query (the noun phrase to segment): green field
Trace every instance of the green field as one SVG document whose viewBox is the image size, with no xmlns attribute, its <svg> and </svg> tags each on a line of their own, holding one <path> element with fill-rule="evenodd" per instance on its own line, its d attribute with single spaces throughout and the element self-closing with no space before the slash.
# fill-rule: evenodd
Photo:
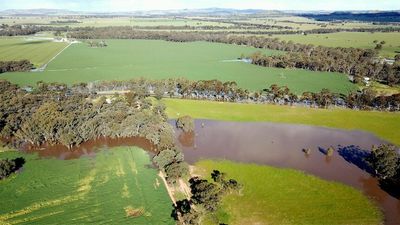
<svg viewBox="0 0 400 225">
<path fill-rule="evenodd" d="M 75 160 L 40 159 L 35 155 L 29 155 L 16 152 L 6 152 L 0 153 L 0 158 L 14 158 L 22 155 L 27 161 L 22 172 L 0 182 L 0 224 L 97 224 L 101 223 L 108 224 L 175 224 L 170 216 L 172 209 L 172 202 L 169 197 L 162 181 L 157 174 L 157 170 L 147 167 L 151 164 L 148 154 L 143 150 L 132 147 L 120 147 L 106 150 L 93 157 L 87 157 Z M 144 209 L 144 214 L 135 218 L 126 216 L 127 208 L 136 209 Z"/>
<path fill-rule="evenodd" d="M 32 38 L 27 37 L 25 38 L 0 38 L 0 61 L 6 61 L 27 59 L 31 61 L 36 67 L 38 67 L 46 63 L 68 45 L 65 43 L 58 42 L 58 43 L 46 40 L 36 40 Z"/>
<path fill-rule="evenodd" d="M 0 77 L 22 85 L 34 85 L 37 81 L 56 82 L 61 82 L 69 84 L 101 80 L 126 80 L 138 77 L 154 78 L 156 79 L 176 77 L 185 77 L 192 80 L 211 79 L 218 79 L 224 81 L 236 81 L 239 86 L 252 90 L 261 90 L 273 84 L 286 85 L 293 91 L 299 94 L 305 91 L 320 91 L 323 87 L 335 92 L 347 93 L 351 90 L 355 90 L 356 86 L 349 82 L 345 75 L 334 73 L 327 73 L 288 69 L 266 68 L 240 62 L 227 62 L 223 60 L 235 60 L 243 54 L 250 55 L 258 49 L 248 47 L 224 44 L 201 42 L 179 43 L 161 41 L 139 40 L 108 40 L 108 48 L 90 48 L 84 43 L 74 44 L 61 53 L 57 58 L 50 63 L 44 72 L 36 73 L 7 73 L 0 76 Z M 264 50 L 264 54 L 279 54 L 277 51 Z"/>
<path fill-rule="evenodd" d="M 344 47 L 348 48 L 352 47 L 357 48 L 374 49 L 376 45 L 373 41 L 378 40 L 379 42 L 384 41 L 387 43 L 383 45 L 383 49 L 379 53 L 381 56 L 393 58 L 396 54 L 400 54 L 400 32 L 388 33 L 383 33 L 375 32 L 377 33 L 357 32 L 339 32 L 341 33 L 320 34 L 298 35 L 275 35 L 272 37 L 277 37 L 283 40 L 296 42 L 297 43 L 318 45 L 330 47 Z"/>
<path fill-rule="evenodd" d="M 163 26 L 218 26 L 224 27 L 233 26 L 233 24 L 227 23 L 213 22 L 205 21 L 201 21 L 193 19 L 177 18 L 172 17 L 170 18 L 140 18 L 128 17 L 94 18 L 96 17 L 88 18 L 82 18 L 74 19 L 76 18 L 67 19 L 56 17 L 29 16 L 27 17 L 4 17 L 0 18 L 0 24 L 15 25 L 19 24 L 20 25 L 24 24 L 28 25 L 32 24 L 39 25 L 60 26 L 79 27 L 95 27 L 118 26 L 144 26 L 148 27 Z M 52 23 L 52 21 L 66 21 L 69 20 L 76 20 L 80 23 Z"/>
<path fill-rule="evenodd" d="M 170 99 L 163 99 L 167 107 L 167 113 L 170 118 L 175 118 L 179 115 L 189 115 L 195 118 L 235 121 L 263 121 L 283 123 L 288 123 L 312 125 L 319 126 L 353 130 L 363 130 L 371 133 L 396 145 L 400 145 L 400 136 L 398 132 L 400 125 L 400 113 L 395 113 L 371 111 L 358 111 L 347 109 L 317 109 L 301 107 L 280 106 L 276 105 L 246 104 L 225 103 L 219 102 Z"/>
<path fill-rule="evenodd" d="M 208 175 L 215 169 L 225 172 L 228 177 L 235 179 L 244 186 L 241 195 L 229 195 L 223 199 L 222 208 L 218 213 L 225 223 L 234 225 L 247 224 L 284 224 L 303 225 L 332 224 L 348 224 L 373 225 L 381 224 L 383 220 L 383 216 L 379 209 L 366 197 L 360 192 L 348 186 L 338 183 L 325 181 L 302 172 L 289 169 L 279 169 L 267 166 L 263 166 L 252 164 L 243 164 L 226 161 L 212 161 L 208 160 L 196 163 L 197 174 Z"/>
</svg>

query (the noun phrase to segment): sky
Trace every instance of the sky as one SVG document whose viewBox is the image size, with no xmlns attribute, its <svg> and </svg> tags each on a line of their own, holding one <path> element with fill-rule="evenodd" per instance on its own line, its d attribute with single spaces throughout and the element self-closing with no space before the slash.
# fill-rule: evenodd
<svg viewBox="0 0 400 225">
<path fill-rule="evenodd" d="M 54 9 L 65 9 L 79 11 L 111 11 L 115 12 L 122 11 L 149 10 L 187 9 L 208 8 L 214 7 L 223 8 L 250 9 L 285 10 L 327 10 L 331 11 L 340 10 L 400 10 L 400 0 L 331 0 L 327 1 L 321 0 L 0 0 L 0 10 L 9 9 L 35 9 L 39 8 Z"/>
</svg>

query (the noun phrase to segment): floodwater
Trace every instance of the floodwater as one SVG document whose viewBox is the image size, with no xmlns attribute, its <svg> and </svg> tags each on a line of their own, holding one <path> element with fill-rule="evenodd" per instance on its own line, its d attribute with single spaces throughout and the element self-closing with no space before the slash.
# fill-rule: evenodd
<svg viewBox="0 0 400 225">
<path fill-rule="evenodd" d="M 378 145 L 386 142 L 369 133 L 360 131 L 348 131 L 310 126 L 268 123 L 250 123 L 197 120 L 195 133 L 184 133 L 177 131 L 177 142 L 184 151 L 186 161 L 193 163 L 203 158 L 212 159 L 224 159 L 247 163 L 253 163 L 285 168 L 290 168 L 301 170 L 327 180 L 340 182 L 355 187 L 378 203 L 385 215 L 385 224 L 400 224 L 400 200 L 380 188 L 378 180 L 368 173 L 369 168 L 362 159 L 366 156 L 373 145 Z M 332 156 L 326 156 L 327 149 L 332 146 L 336 150 Z M 310 154 L 305 154 L 302 149 L 310 149 Z"/>
<path fill-rule="evenodd" d="M 369 168 L 362 159 L 366 156 L 373 145 L 378 145 L 386 142 L 369 133 L 360 131 L 349 131 L 301 125 L 280 124 L 272 123 L 250 123 L 196 120 L 196 130 L 190 133 L 186 133 L 176 130 L 176 141 L 183 150 L 186 162 L 193 163 L 201 159 L 224 159 L 247 163 L 253 163 L 284 168 L 290 168 L 301 170 L 327 180 L 340 182 L 357 188 L 376 202 L 384 212 L 385 218 L 385 224 L 400 224 L 400 199 L 396 198 L 394 193 L 390 193 L 382 189 L 377 179 L 368 173 Z M 94 157 L 99 150 L 120 146 L 136 146 L 146 150 L 153 154 L 158 150 L 146 138 L 134 137 L 116 139 L 102 138 L 84 143 L 78 147 L 70 149 L 60 145 L 34 147 L 27 145 L 22 147 L 24 151 L 37 153 L 43 158 L 52 157 L 64 160 L 75 159 L 83 156 Z M 335 151 L 333 155 L 329 157 L 326 152 L 329 147 L 334 147 Z M 302 149 L 309 149 L 311 154 L 305 154 Z M 169 122 L 174 125 L 174 120 Z"/>
<path fill-rule="evenodd" d="M 84 143 L 79 146 L 69 149 L 62 145 L 45 145 L 38 147 L 27 145 L 23 146 L 22 149 L 24 152 L 31 153 L 36 153 L 42 158 L 55 158 L 65 160 L 75 159 L 86 156 L 87 157 L 94 157 L 98 151 L 102 150 L 106 150 L 109 148 L 121 146 L 135 146 L 145 150 L 151 153 L 156 153 L 156 147 L 148 140 L 144 138 L 140 137 L 132 137 L 130 138 L 119 138 L 115 139 L 107 138 L 101 138 L 94 140 L 89 141 Z"/>
</svg>

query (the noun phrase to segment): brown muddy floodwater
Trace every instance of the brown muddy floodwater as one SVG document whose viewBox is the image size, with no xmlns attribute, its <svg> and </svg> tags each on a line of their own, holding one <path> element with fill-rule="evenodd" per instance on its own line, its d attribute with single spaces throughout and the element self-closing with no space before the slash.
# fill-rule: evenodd
<svg viewBox="0 0 400 225">
<path fill-rule="evenodd" d="M 381 188 L 377 179 L 369 174 L 370 170 L 363 160 L 373 145 L 378 145 L 386 142 L 369 133 L 360 131 L 350 131 L 309 126 L 269 123 L 249 123 L 196 120 L 196 130 L 192 133 L 184 133 L 177 131 L 177 142 L 183 149 L 186 161 L 193 163 L 201 159 L 224 159 L 246 163 L 253 163 L 285 168 L 290 168 L 301 170 L 327 180 L 340 182 L 357 188 L 376 202 L 384 212 L 385 218 L 385 224 L 400 224 L 400 201 L 393 192 L 386 191 Z M 326 155 L 327 149 L 332 146 L 336 150 L 331 157 Z M 311 149 L 310 155 L 305 154 L 302 149 Z"/>
<path fill-rule="evenodd" d="M 370 133 L 358 131 L 349 131 L 301 125 L 280 124 L 272 123 L 251 123 L 196 120 L 196 131 L 191 133 L 184 133 L 176 130 L 176 141 L 183 150 L 186 162 L 193 163 L 201 159 L 224 159 L 246 163 L 253 163 L 284 168 L 290 168 L 301 170 L 327 180 L 340 182 L 357 188 L 376 202 L 384 212 L 385 218 L 385 224 L 400 224 L 400 201 L 397 194 L 392 191 L 385 191 L 380 185 L 378 180 L 369 174 L 370 170 L 362 159 L 369 154 L 369 149 L 374 145 L 386 143 Z M 40 157 L 66 160 L 79 158 L 83 156 L 94 157 L 98 151 L 120 146 L 136 146 L 146 150 L 152 155 L 156 152 L 156 147 L 143 137 L 113 139 L 109 138 L 102 138 L 84 143 L 78 147 L 70 149 L 60 145 L 50 146 L 46 145 L 39 147 L 23 146 L 22 150 L 29 153 L 38 153 Z M 332 156 L 326 156 L 327 149 L 332 146 L 336 150 Z M 310 154 L 305 154 L 302 149 L 310 149 Z M 176 122 L 170 121 L 171 125 Z"/>
<path fill-rule="evenodd" d="M 94 140 L 89 141 L 84 143 L 79 146 L 69 149 L 62 145 L 45 145 L 37 147 L 26 145 L 22 147 L 22 151 L 29 153 L 36 153 L 42 158 L 55 158 L 59 159 L 64 160 L 76 159 L 82 157 L 93 157 L 101 150 L 106 150 L 109 148 L 121 146 L 135 146 L 145 150 L 151 153 L 156 153 L 156 147 L 148 140 L 144 138 L 140 137 L 132 137 L 130 138 L 119 138 L 115 139 L 107 138 L 101 138 Z"/>
</svg>

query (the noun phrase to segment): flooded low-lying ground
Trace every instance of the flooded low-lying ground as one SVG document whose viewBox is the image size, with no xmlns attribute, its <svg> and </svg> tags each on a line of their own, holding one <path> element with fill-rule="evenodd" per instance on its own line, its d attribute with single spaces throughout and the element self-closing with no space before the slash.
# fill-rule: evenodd
<svg viewBox="0 0 400 225">
<path fill-rule="evenodd" d="M 177 141 L 184 151 L 186 161 L 193 163 L 203 158 L 224 159 L 247 163 L 254 163 L 301 170 L 327 180 L 336 181 L 355 187 L 377 202 L 384 212 L 386 224 L 400 224 L 400 201 L 380 187 L 378 180 L 368 173 L 368 167 L 363 160 L 373 145 L 378 145 L 386 142 L 369 133 L 358 131 L 348 131 L 310 126 L 268 123 L 250 123 L 197 120 L 195 133 L 183 133 L 177 130 Z M 332 156 L 327 156 L 326 152 L 330 146 L 336 150 Z M 305 154 L 302 149 L 311 149 L 310 154 Z"/>
<path fill-rule="evenodd" d="M 378 203 L 385 215 L 386 224 L 400 224 L 400 201 L 393 192 L 383 190 L 377 179 L 370 175 L 368 167 L 363 160 L 373 145 L 378 145 L 386 142 L 369 133 L 360 131 L 349 131 L 301 125 L 280 124 L 272 123 L 251 123 L 196 120 L 196 132 L 186 133 L 176 130 L 176 142 L 183 148 L 186 162 L 193 163 L 201 159 L 224 159 L 246 163 L 252 163 L 301 170 L 327 180 L 340 182 L 355 187 Z M 118 146 L 137 146 L 153 154 L 157 148 L 144 138 L 134 137 L 132 138 L 121 138 L 117 139 L 103 138 L 87 142 L 70 150 L 62 145 L 34 147 L 24 146 L 23 151 L 37 153 L 42 157 L 53 157 L 65 160 L 78 158 L 83 156 L 94 157 L 98 151 Z M 336 149 L 331 157 L 326 155 L 328 147 Z M 310 153 L 306 155 L 302 149 L 309 149 Z"/>
<path fill-rule="evenodd" d="M 69 149 L 65 146 L 61 145 L 45 145 L 37 147 L 26 145 L 22 147 L 22 150 L 28 153 L 37 153 L 40 157 L 45 158 L 55 158 L 63 160 L 77 159 L 83 156 L 94 157 L 99 150 L 106 150 L 109 148 L 121 146 L 136 146 L 149 152 L 153 154 L 156 150 L 156 147 L 148 140 L 142 137 L 132 137 L 130 138 L 120 138 L 116 139 L 106 138 L 101 138 L 94 140 L 89 141 L 84 143 L 79 146 Z"/>
</svg>

